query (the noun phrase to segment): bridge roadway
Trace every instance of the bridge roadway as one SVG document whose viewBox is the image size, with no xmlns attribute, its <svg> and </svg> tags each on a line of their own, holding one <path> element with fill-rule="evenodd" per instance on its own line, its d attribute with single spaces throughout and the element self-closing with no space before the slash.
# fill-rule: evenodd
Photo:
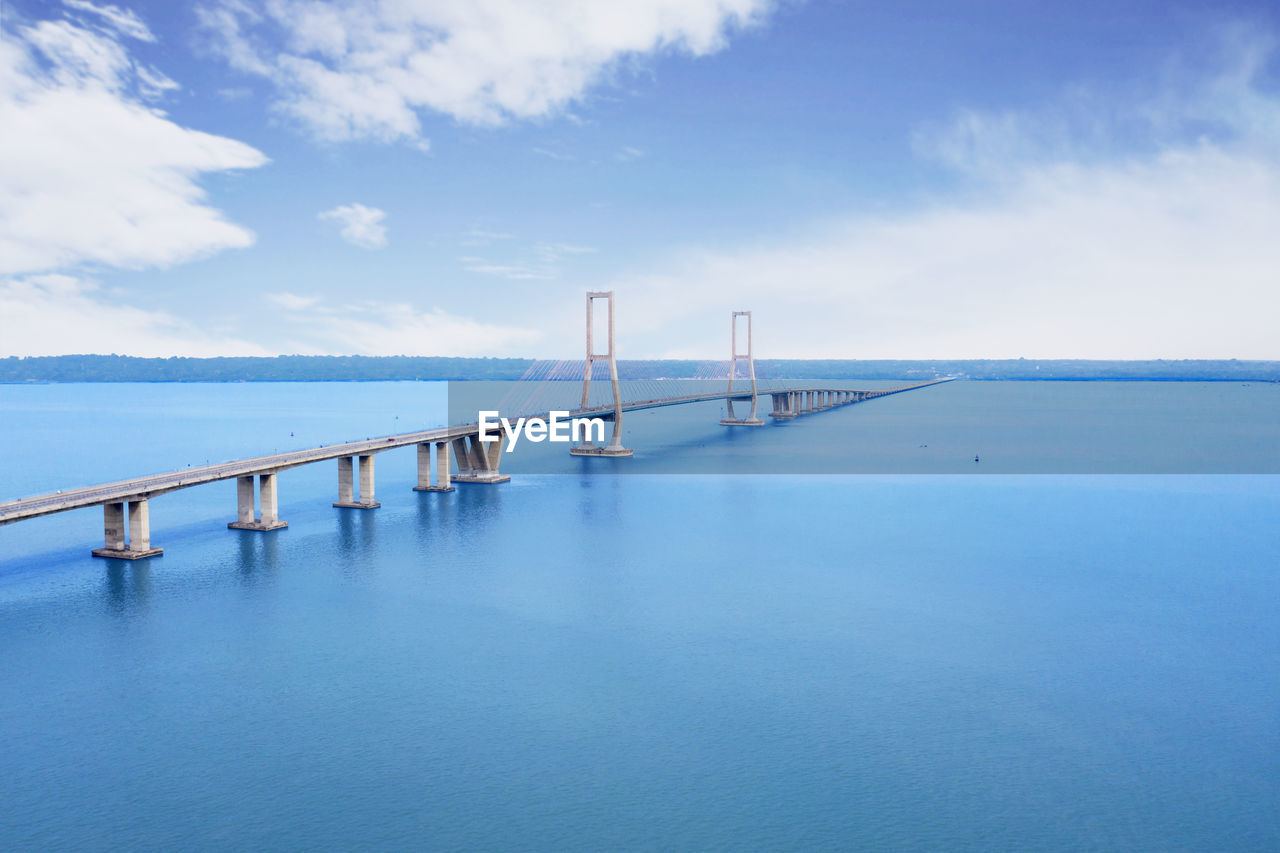
<svg viewBox="0 0 1280 853">
<path fill-rule="evenodd" d="M 326 460 L 364 456 L 399 447 L 445 442 L 478 435 L 478 423 L 437 428 L 245 459 L 69 490 L 0 503 L 0 525 L 79 508 L 126 502 L 142 501 L 177 490 L 222 480 L 272 474 L 302 465 Z M 749 401 L 753 395 L 749 389 L 622 402 L 621 411 L 626 412 L 722 400 Z M 757 396 L 772 394 L 839 393 L 858 395 L 857 401 L 916 389 L 948 380 L 942 379 L 891 388 L 861 390 L 823 386 L 807 386 L 760 389 Z M 611 419 L 614 414 L 614 405 L 608 404 L 569 411 L 569 417 Z M 525 416 L 548 418 L 549 411 Z"/>
</svg>

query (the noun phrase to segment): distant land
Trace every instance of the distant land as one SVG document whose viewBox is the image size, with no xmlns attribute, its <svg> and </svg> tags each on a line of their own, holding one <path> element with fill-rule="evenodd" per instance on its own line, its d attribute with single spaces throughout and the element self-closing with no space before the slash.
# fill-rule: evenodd
<svg viewBox="0 0 1280 853">
<path fill-rule="evenodd" d="M 305 356 L 201 358 L 145 358 L 111 355 L 69 355 L 0 358 L 0 383 L 149 382 L 499 380 L 519 379 L 535 363 L 533 359 L 416 357 Z M 763 380 L 806 379 L 825 380 L 898 379 L 949 376 L 980 380 L 1159 380 L 1280 381 L 1280 361 L 1212 360 L 1153 360 L 1131 361 L 1014 359 L 1000 360 L 865 360 L 757 359 L 757 377 Z M 619 374 L 624 379 L 705 377 L 713 362 L 690 360 L 619 360 Z"/>
</svg>

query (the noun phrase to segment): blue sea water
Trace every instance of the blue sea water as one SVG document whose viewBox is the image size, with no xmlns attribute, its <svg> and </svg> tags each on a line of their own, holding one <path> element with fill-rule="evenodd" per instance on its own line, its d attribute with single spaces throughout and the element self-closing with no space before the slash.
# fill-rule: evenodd
<svg viewBox="0 0 1280 853">
<path fill-rule="evenodd" d="M 957 383 L 727 435 L 713 405 L 646 413 L 627 421 L 634 460 L 567 460 L 552 474 L 548 447 L 504 462 L 512 483 L 416 494 L 411 448 L 378 456 L 378 511 L 336 510 L 332 462 L 280 475 L 282 532 L 230 532 L 235 485 L 221 482 L 152 500 L 152 537 L 165 556 L 132 564 L 88 557 L 101 538 L 101 513 L 88 509 L 0 527 L 0 849 L 1006 849 L 1270 850 L 1280 846 L 1280 476 L 1095 473 L 1096 441 L 1068 449 L 1054 419 L 1075 411 L 1120 460 L 1177 458 L 1217 435 L 1216 464 L 1189 470 L 1264 470 L 1276 438 L 1275 387 L 1128 382 L 1122 397 L 1149 401 L 1110 416 L 1094 383 Z M 246 455 L 401 431 L 444 420 L 447 389 L 434 383 L 0 386 L 2 499 Z M 963 474 L 713 473 L 762 456 L 808 460 L 816 447 L 838 462 L 937 449 L 964 459 Z M 973 475 L 970 443 L 995 465 L 1055 447 L 1054 475 Z M 1028 421 L 984 432 L 996 399 Z M 635 466 L 633 477 L 594 473 L 599 463 Z M 673 457 L 698 474 L 666 475 Z"/>
</svg>

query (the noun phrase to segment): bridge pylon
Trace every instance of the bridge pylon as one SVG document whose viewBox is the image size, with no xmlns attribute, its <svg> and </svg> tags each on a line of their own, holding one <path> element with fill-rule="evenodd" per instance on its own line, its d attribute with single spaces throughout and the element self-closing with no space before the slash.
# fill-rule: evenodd
<svg viewBox="0 0 1280 853">
<path fill-rule="evenodd" d="M 581 402 L 581 409 L 589 407 L 589 395 L 595 361 L 608 360 L 614 408 L 612 418 L 613 424 L 611 440 L 607 446 L 601 447 L 591 442 L 589 429 L 583 441 L 570 449 L 571 455 L 624 457 L 633 455 L 633 450 L 621 445 L 622 422 L 622 408 L 615 352 L 615 327 L 614 292 L 586 292 L 586 361 Z M 594 353 L 593 321 L 594 317 L 593 304 L 596 299 L 607 300 L 608 344 L 607 353 Z"/>
<path fill-rule="evenodd" d="M 752 311 L 732 311 L 731 316 L 731 355 L 728 391 L 733 391 L 733 385 L 737 370 L 737 362 L 744 359 L 747 363 L 751 389 L 750 398 L 750 410 L 746 418 L 736 418 L 732 399 L 726 400 L 728 417 L 721 420 L 719 424 L 733 426 L 761 426 L 765 422 L 757 417 L 758 394 L 754 365 L 752 337 Z M 746 317 L 746 352 L 740 354 L 738 344 L 738 317 Z"/>
</svg>

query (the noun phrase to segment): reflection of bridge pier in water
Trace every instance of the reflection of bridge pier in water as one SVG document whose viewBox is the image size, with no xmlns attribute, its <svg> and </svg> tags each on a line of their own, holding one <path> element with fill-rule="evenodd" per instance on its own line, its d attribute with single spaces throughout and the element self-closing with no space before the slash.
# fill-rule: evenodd
<svg viewBox="0 0 1280 853">
<path fill-rule="evenodd" d="M 375 497 L 375 455 L 398 447 L 417 447 L 417 492 L 453 493 L 456 483 L 493 486 L 511 479 L 498 471 L 504 450 L 501 436 L 481 442 L 478 422 L 240 460 L 0 503 L 0 525 L 79 508 L 101 506 L 104 514 L 104 547 L 92 550 L 94 556 L 130 560 L 160 555 L 163 550 L 151 544 L 149 500 L 169 492 L 217 481 L 236 480 L 237 515 L 228 528 L 266 534 L 288 528 L 278 514 L 278 475 L 292 468 L 325 460 L 338 460 L 338 499 L 332 505 L 344 509 L 373 510 L 381 506 Z M 751 312 L 731 312 L 731 356 L 728 382 L 723 391 L 623 400 L 616 366 L 614 296 L 611 292 L 587 292 L 586 358 L 580 407 L 561 416 L 612 422 L 612 436 L 607 446 L 594 445 L 589 431 L 584 442 L 570 448 L 571 454 L 584 457 L 629 457 L 634 451 L 621 445 L 624 413 L 688 404 L 724 401 L 728 416 L 719 422 L 727 426 L 762 426 L 765 422 L 756 416 L 759 396 L 769 394 L 772 404 L 771 419 L 782 421 L 948 381 L 939 379 L 874 390 L 812 386 L 760 388 L 755 377 Z M 602 405 L 591 405 L 590 392 L 596 361 L 607 362 L 612 400 Z M 607 301 L 607 352 L 594 353 L 593 308 L 598 300 Z M 355 546 L 352 515 L 369 515 L 359 528 L 366 537 L 373 534 L 372 514 L 343 512 L 340 522 L 340 546 Z M 492 509 L 492 503 L 458 499 L 452 509 L 468 514 Z M 734 388 L 738 362 L 746 360 L 749 387 Z M 746 351 L 739 352 L 738 326 L 740 318 L 746 317 Z M 750 404 L 746 418 L 736 417 L 734 403 Z M 526 416 L 550 420 L 551 411 Z"/>
</svg>

